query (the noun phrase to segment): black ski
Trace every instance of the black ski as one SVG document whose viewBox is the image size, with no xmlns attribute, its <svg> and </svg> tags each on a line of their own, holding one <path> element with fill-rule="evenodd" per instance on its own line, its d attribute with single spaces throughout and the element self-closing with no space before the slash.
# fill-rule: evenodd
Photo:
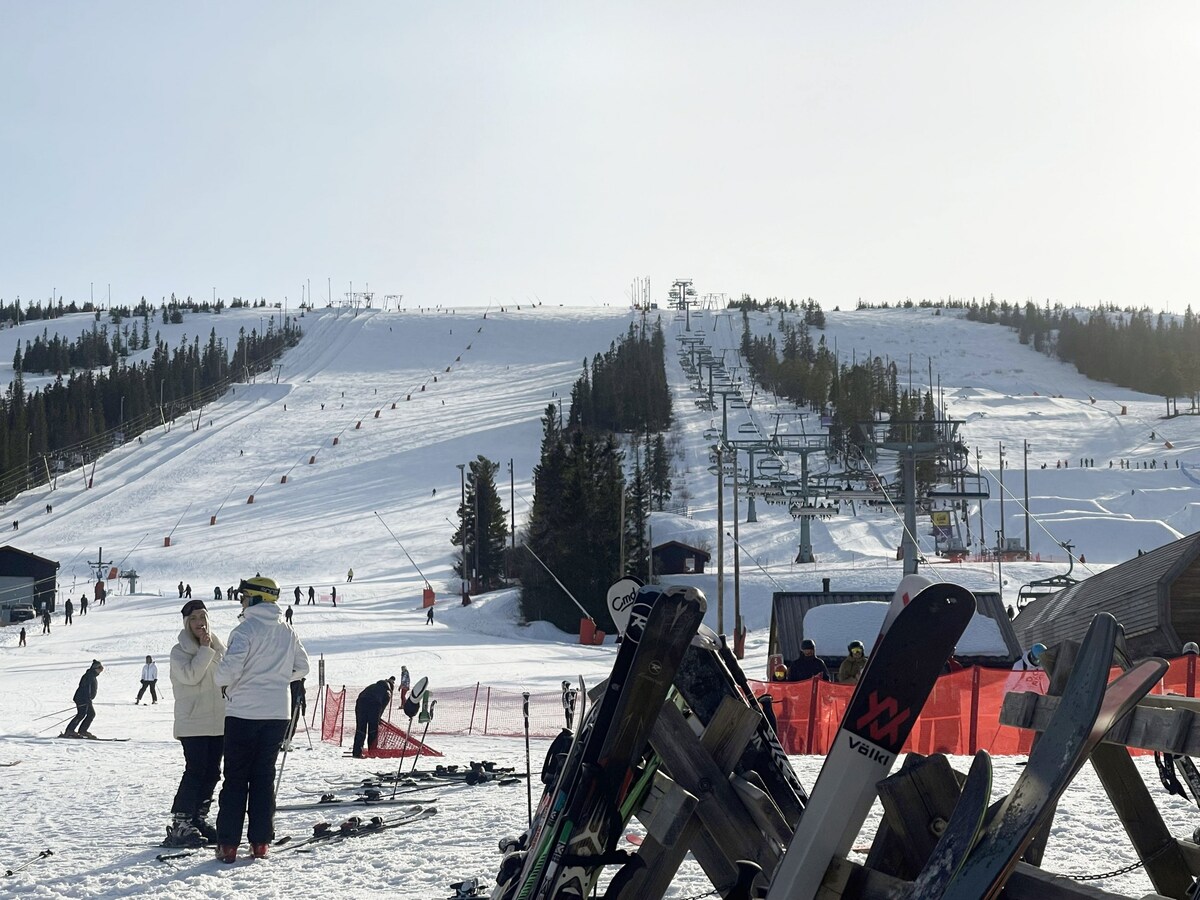
<svg viewBox="0 0 1200 900">
<path fill-rule="evenodd" d="M 64 732 L 57 736 L 58 738 L 74 740 L 86 742 L 127 742 L 131 738 L 123 737 L 81 737 L 77 735 L 69 735 Z"/>
<path fill-rule="evenodd" d="M 792 829 L 798 823 L 808 797 L 774 731 L 766 719 L 733 654 L 728 659 L 722 651 L 722 640 L 710 629 L 703 625 L 687 650 L 676 674 L 675 684 L 684 700 L 701 723 L 708 725 L 724 697 L 732 697 L 760 714 L 755 732 L 734 769 L 735 773 L 755 772 L 762 780 Z"/>
<path fill-rule="evenodd" d="M 565 786 L 564 816 L 530 857 L 529 874 L 517 896 L 521 898 L 583 898 L 589 895 L 604 864 L 617 861 L 613 852 L 624 828 L 620 809 L 633 782 L 630 771 L 642 755 L 650 730 L 666 699 L 682 656 L 701 622 L 707 606 L 703 593 L 692 587 L 676 586 L 666 588 L 644 587 L 639 590 L 596 720 L 582 753 L 578 777 Z"/>
<path fill-rule="evenodd" d="M 1012 790 L 1002 801 L 977 846 L 944 891 L 945 900 L 994 900 L 1024 851 L 1079 769 L 1112 726 L 1133 708 L 1161 678 L 1168 664 L 1160 659 L 1146 659 L 1108 685 L 1107 680 L 1119 627 L 1112 615 L 1100 613 L 1093 620 L 1077 656 L 1058 708 L 1028 757 L 1028 761 Z"/>
<path fill-rule="evenodd" d="M 289 811 L 312 810 L 333 807 L 343 807 L 352 806 L 372 808 L 377 807 L 400 805 L 431 804 L 438 802 L 438 798 L 425 798 L 419 799 L 402 796 L 392 799 L 388 797 L 359 797 L 351 799 L 338 799 L 322 800 L 311 802 L 279 805 L 275 808 L 279 811 Z M 399 791 L 400 796 L 411 793 L 415 790 Z"/>
<path fill-rule="evenodd" d="M 336 843 L 349 839 L 363 837 L 397 828 L 428 817 L 437 813 L 437 807 L 422 808 L 419 812 L 388 820 L 375 816 L 366 821 L 358 820 L 355 826 L 347 828 L 343 827 L 335 831 L 326 839 L 315 842 L 323 844 Z M 317 848 L 311 845 L 298 850 L 303 853 L 310 852 Z M 289 847 L 284 849 L 293 849 Z"/>
</svg>

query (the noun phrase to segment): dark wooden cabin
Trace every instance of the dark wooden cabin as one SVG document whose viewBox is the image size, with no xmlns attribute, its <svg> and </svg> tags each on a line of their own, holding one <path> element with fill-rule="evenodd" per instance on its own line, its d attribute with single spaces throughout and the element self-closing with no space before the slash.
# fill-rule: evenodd
<svg viewBox="0 0 1200 900">
<path fill-rule="evenodd" d="M 1136 658 L 1154 655 L 1166 657 L 1179 657 L 1186 642 L 1200 642 L 1200 531 L 1136 557 L 1069 587 L 1029 603 L 1014 620 L 1014 628 L 1024 647 L 1038 642 L 1051 646 L 1067 639 L 1082 640 L 1093 617 L 1100 612 L 1109 612 L 1123 626 L 1128 652 Z"/>
</svg>

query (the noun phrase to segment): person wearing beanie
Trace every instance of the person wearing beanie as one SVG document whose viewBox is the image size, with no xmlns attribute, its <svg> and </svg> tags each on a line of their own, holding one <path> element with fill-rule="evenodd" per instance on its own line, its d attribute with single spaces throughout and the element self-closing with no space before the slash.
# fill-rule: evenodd
<svg viewBox="0 0 1200 900">
<path fill-rule="evenodd" d="M 814 641 L 806 638 L 801 643 L 801 656 L 791 661 L 788 665 L 789 674 L 788 679 L 792 681 L 804 681 L 815 677 L 827 681 L 831 680 L 827 667 L 823 660 L 816 655 L 816 646 Z"/>
<path fill-rule="evenodd" d="M 364 758 L 364 742 L 368 752 L 376 746 L 380 720 L 391 702 L 396 678 L 392 676 L 385 680 L 380 680 L 364 689 L 358 696 L 355 706 L 356 725 L 352 751 L 355 758 Z"/>
<path fill-rule="evenodd" d="M 191 599 L 182 607 L 183 625 L 170 655 L 170 676 L 174 697 L 174 715 L 173 736 L 180 741 L 184 756 L 185 768 L 172 803 L 172 822 L 168 827 L 164 846 L 194 847 L 216 842 L 216 832 L 208 817 L 216 785 L 220 779 L 225 715 L 223 695 L 215 682 L 215 671 L 226 650 L 223 641 L 211 631 L 205 604 L 201 599 Z"/>
<path fill-rule="evenodd" d="M 861 641 L 854 640 L 848 646 L 848 655 L 839 667 L 837 679 L 839 683 L 857 683 L 866 664 L 865 648 Z"/>
<path fill-rule="evenodd" d="M 290 683 L 308 675 L 309 658 L 295 631 L 286 625 L 278 605 L 279 587 L 275 580 L 258 575 L 242 581 L 234 594 L 243 606 L 243 620 L 231 633 L 224 656 L 217 665 L 214 680 L 226 696 L 224 732 L 225 768 L 216 827 L 218 842 L 217 859 L 229 863 L 235 862 L 243 828 L 255 858 L 265 858 L 274 836 L 274 782 L 277 756 L 287 735 L 291 713 Z"/>
<path fill-rule="evenodd" d="M 95 717 L 94 700 L 97 694 L 98 684 L 98 675 L 105 669 L 99 660 L 93 659 L 92 664 L 81 678 L 73 698 L 77 711 L 67 726 L 62 736 L 72 738 L 83 738 L 96 739 L 89 729 Z"/>
<path fill-rule="evenodd" d="M 135 699 L 135 705 L 140 705 L 140 701 L 148 688 L 151 694 L 153 704 L 157 704 L 157 696 L 156 687 L 158 676 L 157 667 L 153 660 L 153 656 L 147 655 L 145 659 L 146 661 L 141 673 L 141 687 Z"/>
</svg>

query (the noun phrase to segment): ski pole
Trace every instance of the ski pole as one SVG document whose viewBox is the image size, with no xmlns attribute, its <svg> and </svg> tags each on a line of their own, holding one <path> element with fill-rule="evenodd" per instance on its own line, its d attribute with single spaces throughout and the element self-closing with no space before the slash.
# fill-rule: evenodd
<svg viewBox="0 0 1200 900">
<path fill-rule="evenodd" d="M 392 798 L 394 800 L 402 774 L 403 760 L 403 754 L 401 753 L 396 775 L 394 781 L 393 793 Z M 414 716 L 408 715 L 407 720 L 408 724 L 405 733 L 406 742 L 411 740 L 411 723 Z"/>
<path fill-rule="evenodd" d="M 532 828 L 532 790 L 530 773 L 531 769 L 530 756 L 529 691 L 523 692 L 523 712 L 525 739 L 527 800 L 529 827 Z"/>
<path fill-rule="evenodd" d="M 74 718 L 74 713 L 73 715 L 60 721 L 60 722 L 52 724 L 43 728 L 35 733 L 40 735 L 46 731 L 56 727 L 61 728 Z"/>
<path fill-rule="evenodd" d="M 430 724 L 433 718 L 437 700 L 432 700 L 429 705 L 428 711 L 428 715 L 423 732 L 422 738 L 418 747 L 417 754 L 414 760 L 414 763 L 410 773 L 414 771 L 419 760 L 424 744 L 425 738 L 428 732 Z"/>
<path fill-rule="evenodd" d="M 273 800 L 277 800 L 278 794 L 280 788 L 287 757 L 291 745 L 292 735 L 297 725 L 297 721 L 299 713 L 299 705 L 294 703 L 288 729 L 283 746 L 283 755 L 281 759 L 273 796 Z"/>
<path fill-rule="evenodd" d="M 71 712 L 74 710 L 74 706 L 54 712 L 37 717 L 32 721 L 39 721 L 39 720 L 53 716 L 60 715 L 67 712 Z"/>
<path fill-rule="evenodd" d="M 15 873 L 28 867 L 37 861 L 46 857 L 54 855 L 50 849 L 45 849 L 27 861 L 13 868 L 6 869 L 5 876 L 11 876 Z"/>
</svg>

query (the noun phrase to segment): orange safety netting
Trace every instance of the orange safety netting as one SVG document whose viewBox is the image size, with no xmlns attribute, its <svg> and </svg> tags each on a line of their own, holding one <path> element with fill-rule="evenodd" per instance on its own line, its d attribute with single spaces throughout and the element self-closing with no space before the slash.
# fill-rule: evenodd
<svg viewBox="0 0 1200 900">
<path fill-rule="evenodd" d="M 367 757 L 397 758 L 416 755 L 440 757 L 444 754 L 429 747 L 387 721 L 381 721 L 379 725 L 375 748 L 364 751 Z"/>
<path fill-rule="evenodd" d="M 338 693 L 326 685 L 325 698 L 322 718 L 321 741 L 342 744 L 344 721 L 344 714 L 346 699 L 346 690 L 344 686 Z"/>
<path fill-rule="evenodd" d="M 1000 710 L 1006 693 L 1030 691 L 1045 694 L 1049 679 L 1041 670 L 1012 671 L 975 667 L 940 677 L 904 747 L 905 752 L 969 755 L 982 748 L 994 755 L 1028 754 L 1035 732 L 1000 724 Z M 787 754 L 827 754 L 853 692 L 853 686 L 812 680 L 801 682 L 750 682 L 756 694 L 768 693 L 772 696 L 780 740 Z M 1155 692 L 1195 695 L 1195 657 L 1175 659 Z M 1113 669 L 1111 678 L 1119 674 L 1119 670 Z"/>
</svg>

